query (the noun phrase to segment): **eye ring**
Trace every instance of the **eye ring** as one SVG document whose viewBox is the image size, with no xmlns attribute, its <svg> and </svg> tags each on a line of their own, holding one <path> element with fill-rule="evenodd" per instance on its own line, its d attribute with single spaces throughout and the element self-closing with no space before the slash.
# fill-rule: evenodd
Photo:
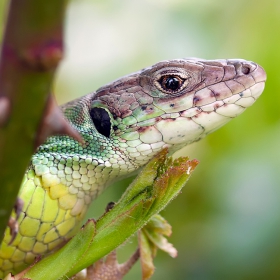
<svg viewBox="0 0 280 280">
<path fill-rule="evenodd" d="M 187 86 L 187 78 L 179 75 L 173 74 L 166 74 L 162 75 L 158 80 L 157 78 L 156 84 L 157 88 L 162 91 L 169 94 L 175 94 L 179 92 Z"/>
</svg>

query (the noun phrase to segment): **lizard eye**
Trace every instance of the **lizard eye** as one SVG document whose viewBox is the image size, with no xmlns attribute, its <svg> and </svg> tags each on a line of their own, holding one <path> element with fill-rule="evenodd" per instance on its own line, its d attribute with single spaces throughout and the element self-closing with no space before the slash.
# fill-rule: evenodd
<svg viewBox="0 0 280 280">
<path fill-rule="evenodd" d="M 108 138 L 110 137 L 111 127 L 111 120 L 107 110 L 106 110 L 102 108 L 94 107 L 95 108 L 91 108 L 90 113 L 91 118 L 98 132 Z"/>
<path fill-rule="evenodd" d="M 160 89 L 167 93 L 176 93 L 186 87 L 187 83 L 186 82 L 187 78 L 183 78 L 178 75 L 164 75 L 157 81 L 156 85 L 161 88 L 158 89 Z"/>
</svg>

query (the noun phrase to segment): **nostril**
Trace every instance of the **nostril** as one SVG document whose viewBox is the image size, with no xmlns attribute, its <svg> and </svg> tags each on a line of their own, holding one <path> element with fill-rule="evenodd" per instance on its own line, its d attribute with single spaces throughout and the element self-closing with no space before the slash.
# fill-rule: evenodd
<svg viewBox="0 0 280 280">
<path fill-rule="evenodd" d="M 241 70 L 242 73 L 246 75 L 250 73 L 251 72 L 251 68 L 247 65 L 242 65 Z"/>
</svg>

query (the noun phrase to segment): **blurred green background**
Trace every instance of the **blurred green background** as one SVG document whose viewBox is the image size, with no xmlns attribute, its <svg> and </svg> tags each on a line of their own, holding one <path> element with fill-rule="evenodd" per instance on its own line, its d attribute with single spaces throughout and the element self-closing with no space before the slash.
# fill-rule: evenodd
<svg viewBox="0 0 280 280">
<path fill-rule="evenodd" d="M 221 129 L 200 142 L 190 146 L 183 152 L 193 158 L 197 158 L 201 162 L 182 194 L 162 213 L 173 226 L 172 242 L 179 251 L 178 257 L 174 260 L 160 251 L 156 260 L 156 272 L 152 279 L 188 279 L 192 280 L 213 279 L 280 279 L 280 151 L 279 147 L 280 133 L 279 121 L 280 115 L 280 81 L 279 77 L 280 59 L 280 1 L 269 0 L 265 1 L 173 0 L 147 0 L 143 1 L 129 0 L 118 1 L 114 0 L 101 1 L 85 0 L 71 1 L 68 11 L 66 44 L 67 50 L 65 59 L 60 68 L 54 88 L 57 98 L 60 103 L 94 90 L 100 86 L 123 75 L 150 65 L 160 60 L 192 56 L 210 59 L 221 58 L 242 58 L 258 62 L 266 69 L 268 76 L 266 90 L 256 104 L 242 115 Z M 91 216 L 97 217 L 103 210 L 107 202 L 119 198 L 124 186 L 116 186 L 107 190 L 93 206 Z M 124 279 L 140 279 L 138 266 Z M 123 247 L 120 252 L 126 256 L 128 248 Z"/>
<path fill-rule="evenodd" d="M 242 115 L 205 139 L 186 148 L 183 153 L 200 160 L 200 164 L 181 195 L 167 207 L 162 214 L 173 226 L 173 234 L 170 240 L 180 252 L 175 260 L 160 251 L 155 261 L 157 269 L 152 279 L 188 279 L 192 280 L 241 279 L 280 279 L 280 145 L 280 81 L 279 77 L 280 61 L 280 0 L 257 1 L 253 0 L 242 1 L 196 0 L 121 0 L 72 0 L 68 6 L 66 24 L 66 53 L 65 58 L 59 69 L 53 89 L 60 104 L 90 92 L 118 77 L 140 69 L 161 60 L 192 56 L 208 59 L 223 58 L 242 58 L 255 61 L 264 67 L 267 72 L 268 79 L 265 91 L 258 101 Z M 124 189 L 128 181 L 108 189 L 93 205 L 90 217 L 99 217 L 108 201 L 116 201 Z M 125 259 L 133 250 L 134 241 L 130 241 L 120 249 L 121 259 Z M 124 279 L 140 279 L 139 264 Z"/>
</svg>

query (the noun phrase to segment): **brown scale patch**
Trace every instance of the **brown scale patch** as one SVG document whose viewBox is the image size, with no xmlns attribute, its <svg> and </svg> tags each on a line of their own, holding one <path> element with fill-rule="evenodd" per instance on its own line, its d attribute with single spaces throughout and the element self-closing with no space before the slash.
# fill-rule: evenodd
<svg viewBox="0 0 280 280">
<path fill-rule="evenodd" d="M 223 105 L 215 104 L 214 106 L 215 110 L 221 107 Z"/>
<path fill-rule="evenodd" d="M 193 103 L 195 107 L 196 105 L 200 100 L 201 102 L 201 98 L 200 98 L 196 96 L 193 98 Z"/>
<path fill-rule="evenodd" d="M 220 93 L 217 92 L 212 90 L 211 88 L 211 92 L 210 95 L 211 97 L 215 97 L 217 100 L 220 96 Z"/>
<path fill-rule="evenodd" d="M 137 131 L 140 133 L 143 133 L 150 130 L 150 126 L 146 126 L 144 127 L 139 127 Z"/>
<path fill-rule="evenodd" d="M 144 111 L 148 114 L 150 114 L 154 112 L 154 108 L 152 106 L 148 106 L 145 105 L 141 106 L 142 111 Z"/>
<path fill-rule="evenodd" d="M 132 112 L 131 110 L 127 110 L 123 112 L 122 111 L 121 117 L 124 118 L 129 116 L 133 113 Z"/>
</svg>

